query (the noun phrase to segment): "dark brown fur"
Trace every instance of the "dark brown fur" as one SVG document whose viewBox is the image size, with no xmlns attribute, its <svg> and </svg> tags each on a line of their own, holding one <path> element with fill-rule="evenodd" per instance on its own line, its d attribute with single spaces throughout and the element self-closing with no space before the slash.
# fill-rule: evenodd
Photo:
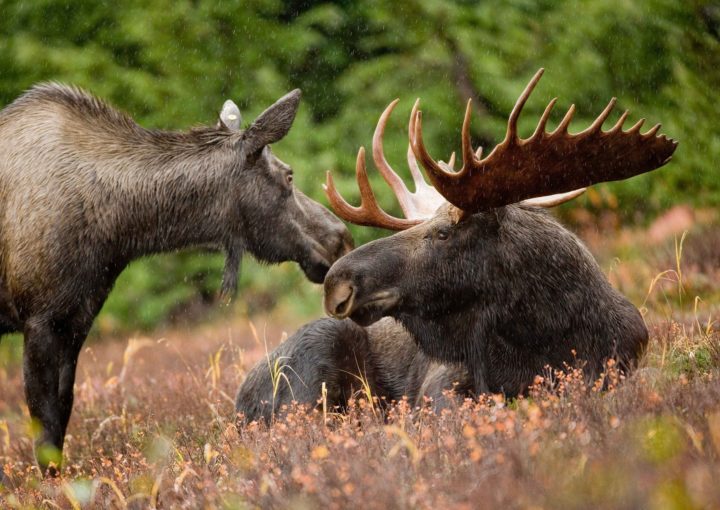
<svg viewBox="0 0 720 510">
<path fill-rule="evenodd" d="M 421 351 L 400 323 L 387 317 L 364 329 L 350 320 L 321 319 L 304 326 L 279 346 L 249 372 L 236 397 L 236 410 L 245 421 L 271 420 L 275 416 L 281 415 L 284 406 L 289 406 L 294 402 L 312 407 L 320 404 L 323 383 L 325 384 L 327 405 L 333 409 L 343 409 L 350 398 L 360 392 L 365 398 L 366 383 L 373 395 L 387 403 L 405 398 L 414 406 L 423 406 L 427 399 L 436 411 L 451 404 L 447 397 L 450 389 L 460 396 L 471 395 L 471 379 L 462 364 L 445 364 L 434 361 Z M 283 374 L 277 381 L 277 388 L 273 384 L 272 370 L 277 361 Z"/>
<path fill-rule="evenodd" d="M 564 363 L 585 362 L 585 374 L 592 378 L 602 372 L 605 361 L 614 357 L 624 367 L 632 366 L 645 347 L 648 336 L 642 317 L 636 308 L 611 286 L 592 256 L 578 239 L 544 211 L 534 207 L 517 205 L 476 214 L 459 223 L 454 222 L 447 207 L 441 208 L 434 218 L 411 229 L 360 247 L 335 263 L 325 279 L 326 310 L 368 326 L 382 317 L 392 317 L 403 325 L 421 350 L 437 361 L 464 364 L 472 378 L 474 393 L 491 391 L 515 395 L 523 392 L 546 367 L 562 368 Z"/>
<path fill-rule="evenodd" d="M 447 206 L 440 209 L 432 220 L 400 233 L 367 244 L 336 261 L 325 279 L 326 309 L 336 315 L 349 317 L 359 325 L 351 327 L 348 322 L 330 319 L 315 322 L 297 333 L 279 348 L 299 377 L 315 382 L 293 395 L 301 403 L 315 404 L 319 396 L 319 381 L 325 381 L 332 394 L 347 395 L 351 390 L 328 369 L 318 374 L 314 367 L 334 365 L 337 354 L 357 356 L 357 365 L 365 370 L 376 395 L 396 400 L 406 395 L 414 406 L 422 404 L 424 397 L 432 397 L 435 409 L 448 405 L 442 391 L 454 388 L 462 397 L 490 391 L 514 396 L 525 392 L 536 376 L 545 373 L 547 367 L 582 364 L 588 379 L 597 377 L 611 357 L 625 369 L 633 366 L 647 344 L 648 334 L 639 311 L 609 284 L 604 274 L 582 242 L 544 211 L 530 206 L 516 205 L 474 215 L 459 224 L 454 221 Z M 249 419 L 267 418 L 270 412 L 256 413 L 251 400 L 267 397 L 268 375 L 261 364 L 250 373 L 237 398 L 237 410 Z M 292 400 L 291 392 L 282 386 L 275 398 L 276 407 Z M 335 344 L 333 352 L 323 352 L 318 345 Z M 245 390 L 250 383 L 257 390 L 254 394 Z M 343 399 L 330 402 L 342 406 Z"/>
</svg>

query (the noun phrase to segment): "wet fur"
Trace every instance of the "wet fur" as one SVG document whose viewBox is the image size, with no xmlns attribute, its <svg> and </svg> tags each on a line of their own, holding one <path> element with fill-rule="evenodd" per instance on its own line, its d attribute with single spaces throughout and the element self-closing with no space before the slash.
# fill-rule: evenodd
<svg viewBox="0 0 720 510">
<path fill-rule="evenodd" d="M 61 450 L 72 403 L 75 368 L 79 351 L 94 320 L 119 274 L 133 258 L 195 246 L 224 249 L 228 255 L 222 292 L 233 294 L 241 255 L 245 250 L 262 260 L 274 263 L 292 259 L 300 264 L 312 280 L 321 281 L 330 264 L 348 248 L 349 234 L 337 217 L 293 188 L 287 178 L 290 168 L 274 156 L 267 145 L 282 138 L 289 130 L 300 100 L 299 90 L 289 94 L 268 109 L 245 131 L 233 131 L 221 125 L 178 133 L 144 129 L 127 116 L 81 90 L 57 84 L 38 85 L 0 112 L 0 335 L 19 330 L 25 335 L 24 366 L 26 396 L 31 415 L 44 426 L 39 443 Z M 49 460 L 40 459 L 44 468 Z"/>
</svg>

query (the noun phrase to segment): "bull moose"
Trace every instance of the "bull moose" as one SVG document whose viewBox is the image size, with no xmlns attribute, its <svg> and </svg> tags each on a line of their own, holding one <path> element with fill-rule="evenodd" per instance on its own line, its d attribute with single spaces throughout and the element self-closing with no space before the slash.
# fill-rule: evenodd
<svg viewBox="0 0 720 510">
<path fill-rule="evenodd" d="M 546 124 L 556 99 L 550 101 L 530 139 L 520 139 L 516 125 L 523 107 L 542 75 L 542 68 L 527 85 L 509 116 L 505 139 L 485 158 L 471 147 L 469 101 L 462 129 L 462 170 L 453 171 L 454 156 L 447 163 L 434 161 L 423 144 L 421 113 L 416 102 L 410 118 L 408 160 L 417 190 L 411 194 L 383 156 L 382 139 L 387 119 L 398 101 L 393 102 L 381 116 L 373 140 L 373 160 L 396 195 L 406 218 L 391 217 L 377 205 L 367 178 L 363 148 L 358 153 L 356 170 L 362 205 L 354 208 L 339 196 L 328 171 L 326 192 L 337 215 L 350 222 L 402 231 L 391 236 L 368 243 L 339 259 L 325 278 L 325 309 L 334 319 L 323 319 L 300 330 L 272 354 L 292 367 L 287 379 L 297 384 L 268 392 L 268 376 L 259 364 L 249 375 L 237 398 L 237 410 L 248 419 L 266 418 L 291 399 L 313 404 L 319 396 L 318 380 L 325 380 L 334 403 L 341 404 L 354 382 L 343 373 L 363 371 L 378 395 L 393 398 L 406 394 L 415 402 L 424 395 L 437 397 L 455 381 L 463 393 L 501 392 L 511 396 L 522 393 L 547 366 L 557 368 L 582 361 L 586 375 L 594 379 L 612 357 L 624 368 L 632 367 L 648 342 L 648 333 L 639 311 L 611 285 L 583 243 L 543 209 L 574 198 L 594 183 L 628 178 L 660 167 L 669 162 L 678 142 L 658 134 L 660 124 L 641 134 L 642 120 L 627 130 L 622 130 L 628 111 L 606 132 L 601 128 L 616 103 L 614 98 L 588 129 L 574 135 L 567 131 L 575 109 L 573 105 L 554 131 L 546 133 Z M 434 186 L 425 184 L 416 160 L 420 161 Z"/>
<path fill-rule="evenodd" d="M 78 88 L 51 83 L 35 86 L 0 112 L 0 333 L 23 332 L 25 395 L 31 416 L 43 428 L 36 440 L 36 456 L 43 471 L 57 473 L 67 424 L 71 414 L 76 365 L 80 349 L 95 318 L 120 272 L 133 260 L 144 255 L 196 246 L 223 250 L 227 254 L 222 287 L 224 295 L 234 294 L 241 255 L 246 252 L 263 261 L 275 263 L 288 260 L 297 262 L 310 280 L 320 284 L 332 263 L 353 246 L 351 237 L 341 220 L 294 188 L 292 168 L 273 155 L 269 146 L 285 137 L 293 123 L 302 93 L 294 89 L 263 112 L 247 129 L 241 129 L 240 111 L 232 101 L 226 101 L 216 125 L 178 133 L 143 128 L 126 115 Z"/>
</svg>

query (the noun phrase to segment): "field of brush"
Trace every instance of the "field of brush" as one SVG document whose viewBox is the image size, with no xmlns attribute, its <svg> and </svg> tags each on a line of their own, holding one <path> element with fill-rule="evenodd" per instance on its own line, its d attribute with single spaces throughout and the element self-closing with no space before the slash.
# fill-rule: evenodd
<svg viewBox="0 0 720 510">
<path fill-rule="evenodd" d="M 63 474 L 57 479 L 43 480 L 33 462 L 32 431 L 24 401 L 17 340 L 0 345 L 0 465 L 8 480 L 0 490 L 0 508 L 494 508 L 720 508 L 720 327 L 720 227 L 697 226 L 686 235 L 674 234 L 671 216 L 664 232 L 662 223 L 649 231 L 620 230 L 614 235 L 583 234 L 611 281 L 642 310 L 651 333 L 650 345 L 639 369 L 626 377 L 611 366 L 598 384 L 587 387 L 576 369 L 539 378 L 527 397 L 508 401 L 497 395 L 461 403 L 438 414 L 400 402 L 383 409 L 367 394 L 359 392 L 348 413 L 341 415 L 320 406 L 315 410 L 289 409 L 286 417 L 269 426 L 254 424 L 237 428 L 232 397 L 250 368 L 298 324 L 286 324 L 280 317 L 236 319 L 188 331 L 166 331 L 139 338 L 104 339 L 90 343 L 82 353 L 77 377 L 75 405 L 67 436 Z"/>
</svg>

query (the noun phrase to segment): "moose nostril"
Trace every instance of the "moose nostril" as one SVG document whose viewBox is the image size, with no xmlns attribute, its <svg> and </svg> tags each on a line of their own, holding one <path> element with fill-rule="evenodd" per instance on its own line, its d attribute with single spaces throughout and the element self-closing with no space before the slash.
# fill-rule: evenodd
<svg viewBox="0 0 720 510">
<path fill-rule="evenodd" d="M 326 293 L 325 302 L 325 309 L 328 314 L 337 318 L 346 318 L 351 312 L 354 299 L 354 288 L 350 282 L 343 282 L 335 286 Z"/>
</svg>

